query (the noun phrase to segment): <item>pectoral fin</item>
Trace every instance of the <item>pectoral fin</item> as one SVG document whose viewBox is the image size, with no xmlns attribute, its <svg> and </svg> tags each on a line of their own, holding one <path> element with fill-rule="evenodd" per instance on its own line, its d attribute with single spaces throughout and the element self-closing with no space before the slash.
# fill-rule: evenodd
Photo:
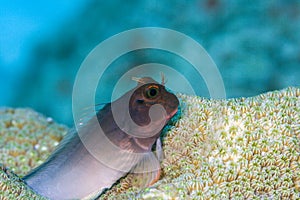
<svg viewBox="0 0 300 200">
<path fill-rule="evenodd" d="M 131 171 L 133 175 L 133 186 L 141 188 L 147 187 L 152 185 L 159 180 L 161 172 L 160 163 L 160 162 L 163 158 L 163 154 L 160 137 L 158 138 L 156 142 L 156 150 L 155 154 L 152 152 L 147 153 L 144 157 Z"/>
<path fill-rule="evenodd" d="M 156 152 L 155 150 L 156 156 L 160 163 L 164 158 L 164 155 L 162 147 L 161 139 L 159 137 L 156 141 Z"/>
</svg>

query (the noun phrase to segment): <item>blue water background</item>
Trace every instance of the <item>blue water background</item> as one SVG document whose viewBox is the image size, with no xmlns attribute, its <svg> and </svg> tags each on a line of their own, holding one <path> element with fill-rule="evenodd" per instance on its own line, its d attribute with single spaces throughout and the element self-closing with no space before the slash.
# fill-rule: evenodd
<svg viewBox="0 0 300 200">
<path fill-rule="evenodd" d="M 56 1 L 40 1 L 34 0 L 26 1 L 14 0 L 16 1 L 1 0 L 0 19 L 0 106 L 23 107 L 30 107 L 62 123 L 72 125 L 72 89 L 77 70 L 85 57 L 97 44 L 111 36 L 125 30 L 145 26 L 155 26 L 173 29 L 184 33 L 190 36 L 201 44 L 211 56 L 219 68 L 225 84 L 227 97 L 253 96 L 263 92 L 291 86 L 300 86 L 300 2 L 277 0 L 273 1 L 215 0 L 191 0 L 141 1 L 135 0 L 123 1 L 119 0 L 107 1 L 90 0 Z M 208 96 L 205 86 L 199 82 L 199 88 L 203 89 L 203 96 Z M 156 52 L 146 52 L 148 58 L 160 54 Z M 113 79 L 116 72 L 109 72 L 106 79 Z M 181 61 L 177 59 L 176 63 L 186 67 Z M 110 85 L 100 88 L 105 92 Z M 135 59 L 128 58 L 127 62 L 131 60 L 138 63 Z M 164 60 L 164 55 L 156 61 Z M 119 65 L 123 63 L 121 58 Z"/>
</svg>

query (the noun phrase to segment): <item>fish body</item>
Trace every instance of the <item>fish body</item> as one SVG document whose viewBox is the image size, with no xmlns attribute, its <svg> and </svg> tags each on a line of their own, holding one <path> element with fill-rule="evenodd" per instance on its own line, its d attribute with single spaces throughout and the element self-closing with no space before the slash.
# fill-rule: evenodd
<svg viewBox="0 0 300 200">
<path fill-rule="evenodd" d="M 109 188 L 117 181 L 128 173 L 147 160 L 151 163 L 155 163 L 151 151 L 153 144 L 160 138 L 161 128 L 157 132 L 149 134 L 149 137 L 144 137 L 149 133 L 142 128 L 147 126 L 150 123 L 158 123 L 163 121 L 165 125 L 168 121 L 177 111 L 179 102 L 176 96 L 166 90 L 164 86 L 159 84 L 152 79 L 147 77 L 140 79 L 141 81 L 136 88 L 126 93 L 121 97 L 112 103 L 108 104 L 84 125 L 80 129 L 80 134 L 73 128 L 62 141 L 54 152 L 46 161 L 23 178 L 26 183 L 36 192 L 41 195 L 53 199 L 83 199 L 95 197 L 102 193 L 105 189 Z M 159 104 L 165 109 L 166 114 L 163 119 L 152 120 L 149 115 L 150 109 L 154 104 Z M 125 98 L 129 99 L 128 107 L 131 118 L 138 126 L 136 128 L 128 126 L 128 116 L 123 111 Z M 116 122 L 112 107 L 118 110 L 118 117 L 120 124 Z M 144 183 L 148 185 L 156 178 L 155 175 Z M 140 137 L 137 135 L 132 135 L 130 131 L 139 133 L 143 132 Z M 152 174 L 159 174 L 159 170 L 152 170 Z M 99 124 L 103 131 L 103 135 L 99 133 Z M 91 150 L 96 149 L 96 151 Z"/>
</svg>

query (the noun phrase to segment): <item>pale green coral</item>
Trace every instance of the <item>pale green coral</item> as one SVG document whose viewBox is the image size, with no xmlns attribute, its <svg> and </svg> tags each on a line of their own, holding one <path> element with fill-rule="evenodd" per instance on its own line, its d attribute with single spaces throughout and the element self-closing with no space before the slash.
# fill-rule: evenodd
<svg viewBox="0 0 300 200">
<path fill-rule="evenodd" d="M 181 102 L 181 118 L 173 124 L 164 137 L 163 144 L 165 157 L 161 164 L 163 170 L 161 179 L 151 187 L 140 190 L 133 186 L 137 177 L 131 174 L 124 178 L 104 195 L 99 199 L 225 199 L 296 199 L 300 197 L 300 88 L 288 88 L 283 90 L 271 92 L 254 97 L 225 100 L 210 100 L 198 97 L 179 95 Z M 2 126 L 2 131 L 6 130 L 6 126 Z M 26 159 L 31 159 L 30 155 L 26 155 Z M 32 149 L 27 152 L 37 151 Z"/>
<path fill-rule="evenodd" d="M 55 124 L 51 118 L 47 118 L 30 109 L 22 109 L 0 108 L 0 158 L 1 162 L 0 165 L 0 199 L 6 200 L 15 199 L 44 199 L 44 198 L 36 194 L 29 188 L 25 184 L 18 176 L 21 177 L 33 168 L 45 161 L 45 160 L 51 153 L 67 131 L 67 127 L 66 126 Z M 18 177 L 14 174 L 17 173 Z"/>
<path fill-rule="evenodd" d="M 51 118 L 47 118 L 30 109 L 22 109 L 0 108 L 0 161 L 13 171 L 20 176 L 25 175 L 29 171 L 43 162 L 51 153 L 67 131 L 67 127 L 66 126 L 55 124 Z"/>
<path fill-rule="evenodd" d="M 44 200 L 46 199 L 36 194 L 29 188 L 26 185 L 19 177 L 9 170 L 4 167 L 4 166 L 0 164 L 0 199 L 3 200 L 14 200 L 18 199 L 27 200 Z"/>
</svg>

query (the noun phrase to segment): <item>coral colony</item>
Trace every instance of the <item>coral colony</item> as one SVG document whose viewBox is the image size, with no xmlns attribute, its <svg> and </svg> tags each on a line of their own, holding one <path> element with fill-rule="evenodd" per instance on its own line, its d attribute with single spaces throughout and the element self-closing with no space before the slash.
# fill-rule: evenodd
<svg viewBox="0 0 300 200">
<path fill-rule="evenodd" d="M 295 199 L 300 197 L 300 88 L 288 88 L 284 90 L 271 92 L 254 97 L 225 100 L 211 100 L 183 95 L 177 95 L 181 100 L 182 116 L 166 135 L 163 141 L 165 157 L 162 163 L 163 173 L 161 180 L 149 188 L 139 191 L 130 184 L 134 181 L 133 175 L 125 178 L 103 197 L 119 195 L 119 197 L 138 197 L 142 199 L 151 199 L 155 198 L 168 199 L 256 199 L 266 198 L 277 199 Z"/>
<path fill-rule="evenodd" d="M 152 186 L 141 190 L 134 186 L 140 177 L 131 173 L 99 198 L 101 199 L 130 198 L 137 199 L 257 199 L 295 199 L 300 197 L 300 88 L 288 88 L 283 90 L 266 93 L 255 97 L 224 100 L 211 100 L 198 97 L 179 94 L 181 105 L 181 113 L 175 117 L 167 128 L 163 141 L 163 147 L 165 156 L 161 164 L 163 172 L 160 180 Z M 19 175 L 23 175 L 30 168 L 45 159 L 42 148 L 53 149 L 65 132 L 66 128 L 51 122 L 30 110 L 8 110 L 0 111 L 1 144 L 5 150 L 0 155 L 3 163 Z M 15 174 L 1 165 L 0 170 L 0 197 L 4 199 L 13 198 L 21 194 L 31 198 L 35 197 L 40 198 L 22 183 Z M 15 130 L 21 130 L 22 134 L 16 134 Z M 5 141 L 16 141 L 10 143 Z"/>
</svg>

